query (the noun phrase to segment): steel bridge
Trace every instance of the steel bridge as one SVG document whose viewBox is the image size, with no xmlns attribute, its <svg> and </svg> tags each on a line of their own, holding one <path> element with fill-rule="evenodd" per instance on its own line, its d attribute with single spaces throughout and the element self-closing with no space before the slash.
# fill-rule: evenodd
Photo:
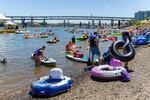
<svg viewBox="0 0 150 100">
<path fill-rule="evenodd" d="M 125 21 L 134 20 L 134 18 L 130 17 L 108 17 L 94 16 L 5 16 L 8 17 L 14 20 L 24 20 L 22 19 L 27 20 L 106 20 L 121 21 Z"/>
<path fill-rule="evenodd" d="M 67 20 L 69 22 L 71 20 L 79 20 L 79 21 L 83 20 L 92 21 L 92 24 L 90 25 L 95 26 L 94 20 L 95 21 L 99 21 L 99 26 L 101 26 L 101 21 L 103 20 L 107 21 L 111 21 L 111 25 L 113 28 L 114 24 L 114 21 L 118 21 L 118 28 L 121 26 L 122 22 L 134 20 L 134 18 L 130 17 L 111 17 L 95 16 L 5 16 L 9 18 L 10 18 L 15 21 L 21 21 L 21 22 L 23 26 L 25 25 L 25 21 L 31 21 L 31 24 L 35 23 L 34 22 L 34 20 L 42 20 L 44 24 L 45 23 L 46 23 L 47 20 L 63 20 L 64 22 L 64 26 L 68 25 L 66 23 Z"/>
</svg>

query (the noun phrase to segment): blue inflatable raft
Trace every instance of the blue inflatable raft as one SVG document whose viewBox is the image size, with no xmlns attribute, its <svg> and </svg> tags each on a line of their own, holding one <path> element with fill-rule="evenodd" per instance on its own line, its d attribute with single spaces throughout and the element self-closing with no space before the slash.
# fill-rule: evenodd
<svg viewBox="0 0 150 100">
<path fill-rule="evenodd" d="M 44 96 L 42 95 L 46 96 L 50 96 L 58 94 L 69 90 L 69 88 L 73 85 L 73 81 L 70 77 L 64 76 L 63 77 L 63 78 L 58 79 L 52 78 L 48 76 L 43 76 L 45 77 L 41 77 L 38 81 L 32 83 L 31 86 L 31 90 L 32 88 L 31 92 L 32 96 Z"/>
<path fill-rule="evenodd" d="M 136 39 L 135 45 L 146 45 L 147 44 L 147 40 L 149 40 L 142 35 L 140 35 L 139 37 L 138 35 L 137 41 Z"/>
</svg>

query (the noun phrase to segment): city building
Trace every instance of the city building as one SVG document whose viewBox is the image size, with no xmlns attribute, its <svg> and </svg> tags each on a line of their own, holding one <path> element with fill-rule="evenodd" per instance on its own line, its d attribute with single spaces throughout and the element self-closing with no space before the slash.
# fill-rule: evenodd
<svg viewBox="0 0 150 100">
<path fill-rule="evenodd" d="M 135 20 L 144 20 L 148 18 L 149 16 L 150 18 L 150 11 L 139 11 L 135 13 Z"/>
</svg>

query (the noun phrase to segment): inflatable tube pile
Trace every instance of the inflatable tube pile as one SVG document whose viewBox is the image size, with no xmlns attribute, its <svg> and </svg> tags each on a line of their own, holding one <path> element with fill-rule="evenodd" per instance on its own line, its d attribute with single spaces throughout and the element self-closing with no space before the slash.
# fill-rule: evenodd
<svg viewBox="0 0 150 100">
<path fill-rule="evenodd" d="M 31 87 L 31 95 L 34 96 L 50 96 L 58 94 L 69 90 L 69 89 L 73 84 L 73 79 L 69 78 L 71 77 L 63 76 L 62 73 L 61 69 L 57 68 L 53 68 L 55 69 L 52 69 L 50 75 L 48 76 L 41 77 L 38 81 L 32 82 Z M 53 74 L 55 75 L 52 75 Z"/>
<path fill-rule="evenodd" d="M 115 42 L 114 42 L 110 48 L 111 55 L 115 58 L 118 59 L 123 62 L 128 62 L 132 60 L 135 56 L 135 49 L 130 45 L 129 45 L 125 47 L 127 48 L 123 49 L 123 53 L 118 50 L 123 47 L 125 43 L 125 41 L 120 40 Z"/>
</svg>

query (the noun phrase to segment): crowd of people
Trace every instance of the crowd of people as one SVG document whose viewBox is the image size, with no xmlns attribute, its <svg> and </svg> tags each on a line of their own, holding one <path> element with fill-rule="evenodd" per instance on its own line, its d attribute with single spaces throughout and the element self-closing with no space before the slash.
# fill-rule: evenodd
<svg viewBox="0 0 150 100">
<path fill-rule="evenodd" d="M 89 53 L 91 54 L 92 66 L 94 66 L 94 59 L 96 55 L 98 59 L 98 63 L 99 65 L 102 64 L 101 54 L 99 40 L 99 34 L 101 33 L 95 32 L 92 35 L 92 32 L 89 36 L 89 34 L 86 34 L 88 38 L 89 48 Z M 135 38 L 136 40 L 139 35 L 145 35 L 148 31 L 149 33 L 150 29 L 145 28 L 141 28 L 135 27 L 137 28 L 128 29 L 130 30 L 121 32 L 122 36 L 122 40 L 126 42 L 123 47 L 124 50 L 126 47 L 126 46 L 134 44 Z M 68 42 L 65 47 L 66 49 L 66 54 L 73 55 L 74 57 L 78 57 L 80 58 L 84 57 L 83 53 L 81 51 L 81 46 L 77 46 L 76 44 L 76 40 L 75 35 L 73 35 L 71 41 Z M 39 49 L 34 52 L 34 56 L 36 65 L 40 65 L 40 59 L 41 59 L 45 58 L 43 54 L 44 51 L 46 47 L 44 45 L 43 47 Z M 125 62 L 124 67 L 128 70 L 129 70 L 128 66 L 128 62 Z M 112 43 L 116 41 L 117 41 L 117 37 L 113 36 L 115 38 L 112 42 Z M 103 35 L 103 38 L 107 38 L 107 35 Z M 56 36 L 53 40 L 57 40 Z"/>
</svg>

